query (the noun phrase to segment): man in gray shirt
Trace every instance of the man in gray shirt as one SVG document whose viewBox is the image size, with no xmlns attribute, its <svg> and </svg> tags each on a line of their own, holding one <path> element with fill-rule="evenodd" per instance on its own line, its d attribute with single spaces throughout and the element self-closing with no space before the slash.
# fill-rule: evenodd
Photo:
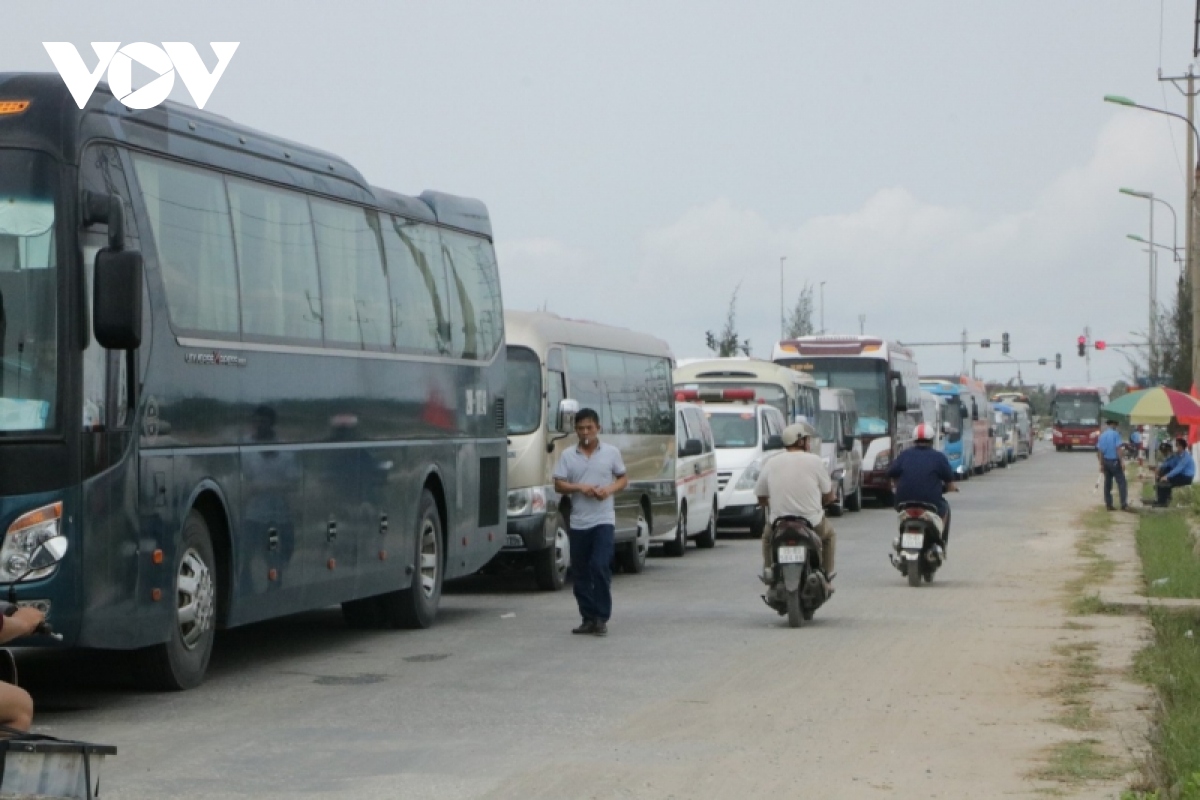
<svg viewBox="0 0 1200 800">
<path fill-rule="evenodd" d="M 600 427 L 597 412 L 585 407 L 576 414 L 575 423 L 578 445 L 563 452 L 553 474 L 555 491 L 570 498 L 569 531 L 571 568 L 574 592 L 583 622 L 572 633 L 605 636 L 611 612 L 611 564 L 614 552 L 615 514 L 613 496 L 627 486 L 626 470 L 618 448 L 599 442 Z"/>
</svg>

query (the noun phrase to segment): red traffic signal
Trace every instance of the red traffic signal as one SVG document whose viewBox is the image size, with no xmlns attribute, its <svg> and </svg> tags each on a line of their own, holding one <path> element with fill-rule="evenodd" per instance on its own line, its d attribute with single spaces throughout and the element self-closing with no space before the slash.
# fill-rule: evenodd
<svg viewBox="0 0 1200 800">
<path fill-rule="evenodd" d="M 1079 336 L 1077 342 L 1078 340 L 1078 344 L 1082 346 L 1086 346 L 1087 340 L 1086 336 Z"/>
<path fill-rule="evenodd" d="M 1095 348 L 1098 350 L 1106 350 L 1106 342 L 1103 340 L 1097 340 L 1095 343 Z"/>
</svg>

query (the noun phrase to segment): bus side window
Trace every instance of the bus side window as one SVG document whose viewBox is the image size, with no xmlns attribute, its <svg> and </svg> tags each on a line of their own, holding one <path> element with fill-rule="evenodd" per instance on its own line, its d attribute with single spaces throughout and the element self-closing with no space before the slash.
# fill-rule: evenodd
<svg viewBox="0 0 1200 800">
<path fill-rule="evenodd" d="M 383 236 L 387 265 L 392 310 L 393 340 L 396 350 L 401 352 L 436 355 L 449 353 L 451 328 L 445 275 L 437 230 L 431 226 L 392 216 L 383 226 Z"/>
<path fill-rule="evenodd" d="M 443 229 L 440 233 L 450 296 L 451 346 L 453 355 L 469 358 L 486 359 L 493 354 L 503 338 L 503 315 L 498 275 L 492 247 L 485 239 Z"/>
</svg>

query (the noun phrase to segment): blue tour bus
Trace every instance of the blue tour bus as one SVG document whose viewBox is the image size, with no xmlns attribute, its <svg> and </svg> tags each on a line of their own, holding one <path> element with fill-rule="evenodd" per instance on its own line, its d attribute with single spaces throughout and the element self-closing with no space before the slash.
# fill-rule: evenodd
<svg viewBox="0 0 1200 800">
<path fill-rule="evenodd" d="M 444 580 L 475 572 L 504 544 L 506 497 L 503 314 L 489 218 L 482 202 L 429 192 L 413 198 L 374 188 L 347 161 L 178 104 L 135 112 L 118 103 L 103 83 L 81 111 L 56 74 L 0 74 L 0 527 L 0 584 L 12 581 L 40 541 L 60 535 L 69 543 L 66 560 L 17 588 L 20 601 L 42 605 L 66 646 L 134 650 L 141 684 L 177 690 L 202 681 L 217 629 L 339 603 L 353 626 L 426 627 L 434 621 Z"/>
<path fill-rule="evenodd" d="M 919 383 L 922 389 L 946 400 L 943 406 L 943 434 L 944 452 L 956 476 L 963 480 L 969 479 L 974 470 L 974 447 L 972 414 L 970 408 L 970 397 L 958 383 L 947 380 L 922 378 Z"/>
</svg>

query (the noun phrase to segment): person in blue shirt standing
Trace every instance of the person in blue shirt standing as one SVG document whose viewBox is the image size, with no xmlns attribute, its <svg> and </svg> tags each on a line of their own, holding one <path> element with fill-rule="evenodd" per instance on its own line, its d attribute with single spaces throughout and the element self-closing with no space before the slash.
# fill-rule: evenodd
<svg viewBox="0 0 1200 800">
<path fill-rule="evenodd" d="M 1114 510 L 1112 491 L 1112 485 L 1114 478 L 1117 483 L 1122 511 L 1130 511 L 1127 501 L 1127 486 L 1124 468 L 1121 458 L 1122 439 L 1115 420 L 1109 419 L 1107 430 L 1097 439 L 1097 451 L 1101 472 L 1104 476 L 1104 497 L 1106 508 L 1110 511 Z"/>
<path fill-rule="evenodd" d="M 1170 468 L 1166 469 L 1168 465 L 1164 464 L 1164 471 L 1157 483 L 1157 500 L 1154 506 L 1165 507 L 1170 506 L 1170 500 L 1173 489 L 1178 486 L 1190 485 L 1195 477 L 1196 467 L 1195 462 L 1188 448 L 1187 441 L 1183 438 L 1176 438 L 1175 443 L 1175 453 L 1172 457 Z"/>
</svg>

